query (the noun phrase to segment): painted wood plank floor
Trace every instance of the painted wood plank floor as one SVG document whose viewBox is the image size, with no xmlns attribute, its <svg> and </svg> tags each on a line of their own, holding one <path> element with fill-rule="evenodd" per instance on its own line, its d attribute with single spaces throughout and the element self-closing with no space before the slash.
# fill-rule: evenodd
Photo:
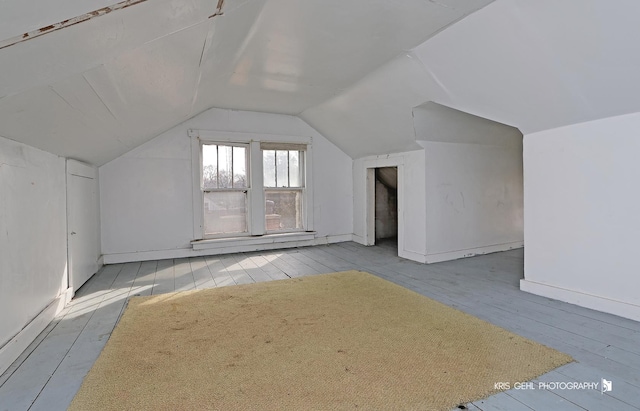
<svg viewBox="0 0 640 411">
<path fill-rule="evenodd" d="M 577 360 L 542 376 L 534 381 L 534 390 L 509 390 L 465 406 L 473 410 L 640 410 L 640 323 L 522 292 L 518 288 L 523 269 L 523 249 L 430 265 L 423 265 L 399 258 L 393 244 L 366 247 L 349 242 L 324 246 L 184 259 L 151 261 L 106 266 L 80 289 L 72 301 L 0 378 L 0 410 L 65 410 L 112 332 L 129 296 L 146 295 L 264 281 L 354 269 L 367 271 L 521 335 L 570 354 Z M 612 381 L 613 391 L 604 393 L 595 390 L 539 389 L 539 382 L 600 382 L 602 378 Z M 464 339 L 464 330 L 460 330 L 460 337 Z"/>
</svg>

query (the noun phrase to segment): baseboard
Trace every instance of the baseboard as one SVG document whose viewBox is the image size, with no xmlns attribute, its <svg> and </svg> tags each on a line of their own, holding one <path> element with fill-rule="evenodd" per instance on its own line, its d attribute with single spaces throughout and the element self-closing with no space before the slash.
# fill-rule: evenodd
<svg viewBox="0 0 640 411">
<path fill-rule="evenodd" d="M 232 238 L 221 238 L 192 241 L 191 246 L 194 251 L 217 249 L 226 250 L 238 246 L 258 246 L 266 244 L 276 244 L 297 242 L 315 239 L 315 232 L 295 232 L 293 233 L 271 234 L 260 236 L 251 236 Z"/>
<path fill-rule="evenodd" d="M 359 244 L 367 246 L 366 245 L 366 238 L 362 236 L 354 234 L 352 234 L 352 241 L 353 241 Z"/>
<path fill-rule="evenodd" d="M 244 252 L 293 248 L 306 246 L 323 245 L 348 241 L 352 241 L 352 234 L 344 234 L 342 235 L 336 235 L 320 237 L 316 237 L 311 239 L 258 244 L 232 244 L 228 246 L 208 249 L 196 250 L 189 248 L 164 250 L 124 253 L 104 254 L 104 264 L 113 264 L 164 259 L 184 258 Z"/>
<path fill-rule="evenodd" d="M 425 263 L 435 263 L 480 255 L 510 250 L 524 247 L 524 241 L 519 241 L 517 242 L 513 242 L 493 245 L 461 250 L 447 252 L 427 254 L 425 258 Z"/>
<path fill-rule="evenodd" d="M 606 298 L 585 293 L 528 280 L 522 279 L 520 282 L 520 289 L 523 291 L 576 305 L 595 310 L 612 314 L 637 321 L 640 321 L 640 306 L 616 300 Z"/>
<path fill-rule="evenodd" d="M 336 243 L 352 241 L 353 239 L 353 234 L 344 234 L 342 235 L 335 235 L 322 237 L 318 237 L 314 239 L 314 245 L 324 245 Z"/>
<path fill-rule="evenodd" d="M 425 264 L 424 263 L 426 262 L 425 258 L 426 256 L 417 252 L 405 250 L 400 250 L 399 248 L 398 253 L 399 257 Z"/>
<path fill-rule="evenodd" d="M 11 365 L 48 325 L 55 317 L 68 303 L 71 299 L 74 291 L 69 287 L 55 299 L 19 332 L 0 349 L 0 375 L 6 371 Z"/>
<path fill-rule="evenodd" d="M 173 249 L 161 250 L 145 251 L 126 253 L 122 253 L 104 254 L 104 261 L 105 265 L 144 261 L 166 259 L 183 258 L 192 256 L 207 255 L 195 252 L 190 248 L 185 248 L 183 249 Z"/>
</svg>

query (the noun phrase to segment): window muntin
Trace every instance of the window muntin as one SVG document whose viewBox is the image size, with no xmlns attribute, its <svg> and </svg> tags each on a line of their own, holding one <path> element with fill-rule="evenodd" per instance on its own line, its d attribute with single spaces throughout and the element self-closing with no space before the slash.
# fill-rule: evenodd
<svg viewBox="0 0 640 411">
<path fill-rule="evenodd" d="M 248 188 L 247 167 L 247 157 L 248 148 L 244 146 L 213 144 L 202 144 L 202 185 L 203 189 L 220 189 L 233 188 L 244 189 Z"/>
<path fill-rule="evenodd" d="M 304 151 L 298 150 L 263 150 L 263 159 L 264 181 L 263 183 L 265 188 L 295 188 L 304 186 L 303 168 Z"/>
<path fill-rule="evenodd" d="M 313 192 L 311 188 L 311 138 L 295 136 L 281 136 L 282 140 L 264 140 L 262 135 L 243 133 L 196 130 L 189 130 L 189 135 L 192 139 L 193 180 L 194 188 L 193 216 L 195 239 L 232 238 L 287 232 L 293 233 L 313 230 Z M 273 182 L 266 187 L 263 181 L 263 150 L 273 150 Z M 276 151 L 282 151 L 278 158 L 286 158 L 286 164 L 280 164 L 280 183 L 289 187 L 276 187 Z M 267 224 L 266 211 L 268 204 L 272 213 L 278 207 L 278 225 Z M 226 220 L 211 222 L 213 213 L 221 217 L 221 209 L 225 210 Z M 236 150 L 235 159 L 233 147 L 242 147 L 246 150 Z M 236 193 L 223 196 L 223 191 Z M 209 221 L 205 223 L 205 212 Z M 235 175 L 230 180 L 227 175 Z M 231 223 L 235 216 L 235 224 Z M 292 211 L 287 215 L 286 210 Z"/>
<path fill-rule="evenodd" d="M 204 209 L 203 224 L 205 237 L 248 233 L 248 189 L 249 185 L 248 172 L 248 147 L 244 145 L 237 145 L 205 143 L 202 147 L 202 159 L 201 188 L 203 192 Z"/>
</svg>

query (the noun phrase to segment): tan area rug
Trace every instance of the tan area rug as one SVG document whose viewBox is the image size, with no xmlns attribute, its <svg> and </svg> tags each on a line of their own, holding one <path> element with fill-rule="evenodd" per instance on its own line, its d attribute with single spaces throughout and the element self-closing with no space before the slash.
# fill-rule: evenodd
<svg viewBox="0 0 640 411">
<path fill-rule="evenodd" d="M 227 410 L 319 410 L 353 409 L 374 410 L 449 410 L 459 404 L 479 399 L 495 392 L 494 383 L 525 381 L 571 361 L 570 357 L 367 273 L 351 271 L 295 279 L 131 299 L 123 316 L 71 405 L 70 410 L 183 410 L 204 409 Z"/>
</svg>

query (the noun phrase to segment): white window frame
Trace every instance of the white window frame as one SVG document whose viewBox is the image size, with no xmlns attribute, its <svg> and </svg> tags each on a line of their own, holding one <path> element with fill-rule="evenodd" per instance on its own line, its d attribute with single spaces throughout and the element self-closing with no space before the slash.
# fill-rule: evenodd
<svg viewBox="0 0 640 411">
<path fill-rule="evenodd" d="M 203 232 L 202 237 L 207 239 L 211 238 L 238 237 L 251 235 L 250 224 L 250 212 L 249 214 L 251 191 L 251 171 L 250 148 L 249 144 L 243 143 L 222 142 L 212 141 L 205 141 L 199 140 L 199 170 L 198 185 L 202 193 L 202 228 Z M 246 149 L 245 164 L 247 183 L 247 187 L 243 188 L 225 188 L 205 189 L 203 186 L 203 161 L 202 154 L 204 145 L 214 145 L 232 147 L 242 147 Z M 204 195 L 208 192 L 238 192 L 242 191 L 246 193 L 246 202 L 245 206 L 247 211 L 246 216 L 246 221 L 247 231 L 243 232 L 211 234 L 205 237 L 204 228 Z M 233 180 L 233 176 L 230 178 Z"/>
<path fill-rule="evenodd" d="M 248 232 L 222 236 L 231 239 L 239 239 L 243 237 L 265 236 L 299 232 L 302 230 L 292 231 L 266 231 L 265 210 L 265 202 L 262 165 L 263 157 L 261 143 L 293 143 L 306 145 L 303 176 L 304 180 L 302 218 L 303 227 L 302 232 L 313 232 L 313 213 L 312 138 L 304 136 L 281 135 L 203 130 L 189 130 L 188 134 L 191 139 L 192 162 L 193 222 L 193 240 L 203 240 L 219 238 L 219 236 L 204 236 L 204 195 L 201 189 L 202 157 L 201 144 L 206 143 L 227 145 L 240 144 L 247 144 L 249 148 L 247 172 L 249 180 L 247 191 L 248 216 L 247 220 Z"/>
<path fill-rule="evenodd" d="M 278 191 L 300 192 L 302 197 L 301 218 L 302 228 L 298 229 L 270 230 L 266 229 L 266 233 L 300 232 L 306 230 L 305 221 L 305 211 L 306 191 L 307 189 L 305 184 L 306 180 L 306 166 L 307 150 L 308 146 L 304 145 L 285 143 L 261 142 L 261 154 L 264 167 L 264 151 L 269 150 L 276 151 L 299 152 L 300 156 L 299 160 L 302 167 L 301 172 L 302 181 L 301 182 L 301 186 L 295 186 L 291 187 L 289 181 L 286 187 L 279 187 L 277 183 L 277 166 L 276 169 L 276 183 L 274 187 L 268 187 L 263 184 L 263 190 L 266 199 L 266 193 Z M 290 157 L 286 160 L 290 163 Z M 287 169 L 289 169 L 290 165 L 289 163 Z M 277 161 L 275 157 L 273 161 Z M 289 176 L 286 177 L 289 180 Z"/>
</svg>

